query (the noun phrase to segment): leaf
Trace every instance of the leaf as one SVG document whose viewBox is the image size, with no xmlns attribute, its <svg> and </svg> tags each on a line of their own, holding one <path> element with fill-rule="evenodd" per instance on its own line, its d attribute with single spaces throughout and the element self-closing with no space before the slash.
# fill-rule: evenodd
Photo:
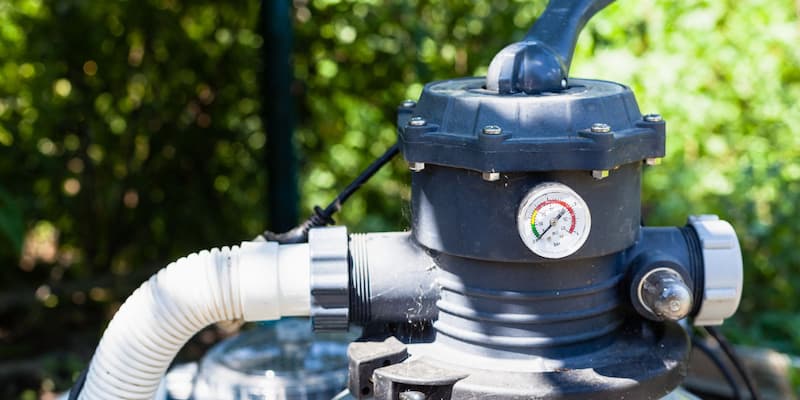
<svg viewBox="0 0 800 400">
<path fill-rule="evenodd" d="M 21 254 L 23 242 L 24 230 L 24 222 L 21 209 L 19 205 L 9 193 L 0 188 L 0 238 L 4 238 L 11 242 L 17 254 Z"/>
</svg>

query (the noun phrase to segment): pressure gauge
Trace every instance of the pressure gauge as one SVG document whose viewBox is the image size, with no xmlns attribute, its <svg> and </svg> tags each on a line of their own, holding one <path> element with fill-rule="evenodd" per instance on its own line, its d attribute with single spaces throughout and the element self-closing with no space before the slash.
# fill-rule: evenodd
<svg viewBox="0 0 800 400">
<path fill-rule="evenodd" d="M 520 206 L 517 219 L 519 234 L 526 246 L 539 256 L 552 259 L 564 258 L 574 253 L 581 248 L 587 239 L 591 228 L 591 218 L 589 208 L 585 202 L 577 193 L 567 186 L 559 183 L 543 183 L 533 188 L 526 196 Z"/>
</svg>

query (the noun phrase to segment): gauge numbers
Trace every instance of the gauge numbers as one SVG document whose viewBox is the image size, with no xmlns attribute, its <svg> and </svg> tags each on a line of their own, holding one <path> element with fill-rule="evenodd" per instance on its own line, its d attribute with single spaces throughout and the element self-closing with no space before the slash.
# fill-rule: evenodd
<svg viewBox="0 0 800 400">
<path fill-rule="evenodd" d="M 536 254 L 542 257 L 553 259 L 564 258 L 574 253 L 581 248 L 587 239 L 591 228 L 591 217 L 588 207 L 583 199 L 574 191 L 565 185 L 558 183 L 544 183 L 537 186 L 528 193 L 521 203 L 517 217 L 519 234 L 526 246 Z"/>
</svg>

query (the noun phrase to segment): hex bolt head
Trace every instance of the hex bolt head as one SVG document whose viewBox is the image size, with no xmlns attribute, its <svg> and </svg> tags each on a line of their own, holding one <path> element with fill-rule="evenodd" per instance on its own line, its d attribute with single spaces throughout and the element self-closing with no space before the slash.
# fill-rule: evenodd
<svg viewBox="0 0 800 400">
<path fill-rule="evenodd" d="M 500 179 L 500 173 L 498 172 L 483 172 L 482 175 L 482 179 L 486 181 L 492 182 L 497 181 Z"/>
<path fill-rule="evenodd" d="M 647 114 L 643 116 L 643 120 L 647 122 L 655 123 L 664 121 L 661 115 L 656 113 L 651 113 L 653 114 Z"/>
<path fill-rule="evenodd" d="M 610 171 L 608 170 L 593 170 L 592 173 L 592 177 L 597 180 L 601 180 L 606 178 L 610 175 Z"/>
<path fill-rule="evenodd" d="M 690 290 L 679 273 L 670 268 L 662 267 L 664 268 L 657 268 L 647 273 L 643 278 L 638 289 L 639 300 L 644 307 L 656 317 L 663 320 L 669 320 L 676 321 L 685 318 L 691 311 L 693 304 L 693 298 Z"/>
<path fill-rule="evenodd" d="M 419 172 L 425 169 L 425 163 L 417 162 L 411 162 L 407 165 L 409 165 L 409 169 L 414 172 Z"/>
<path fill-rule="evenodd" d="M 661 164 L 661 158 L 646 158 L 645 161 L 646 165 L 651 166 L 655 166 Z"/>
<path fill-rule="evenodd" d="M 428 122 L 423 118 L 419 116 L 413 116 L 407 123 L 411 126 L 418 127 L 425 126 Z"/>
<path fill-rule="evenodd" d="M 403 101 L 400 106 L 404 108 L 412 108 L 416 106 L 416 101 L 409 99 L 407 99 Z"/>
<path fill-rule="evenodd" d="M 610 125 L 603 123 L 593 123 L 590 129 L 592 133 L 607 133 L 611 132 L 611 128 Z"/>
<path fill-rule="evenodd" d="M 483 127 L 482 132 L 483 134 L 490 135 L 500 135 L 502 132 L 502 128 L 496 125 L 488 125 Z"/>
</svg>

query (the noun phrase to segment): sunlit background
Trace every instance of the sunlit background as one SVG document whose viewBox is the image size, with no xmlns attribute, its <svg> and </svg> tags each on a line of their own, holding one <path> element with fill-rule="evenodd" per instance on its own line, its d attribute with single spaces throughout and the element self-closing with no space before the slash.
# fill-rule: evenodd
<svg viewBox="0 0 800 400">
<path fill-rule="evenodd" d="M 293 35 L 291 95 L 265 92 L 263 67 L 274 62 L 264 50 L 263 15 L 258 1 L 167 0 L 119 1 L 56 0 L 0 0 L 0 311 L 0 398 L 46 399 L 67 388 L 89 358 L 103 327 L 123 299 L 153 271 L 187 252 L 251 239 L 278 217 L 269 213 L 268 179 L 286 171 L 267 167 L 270 127 L 264 116 L 271 106 L 294 106 L 299 163 L 300 217 L 306 217 L 314 205 L 325 205 L 350 179 L 395 141 L 395 107 L 405 98 L 417 98 L 425 81 L 484 74 L 494 52 L 522 36 L 545 6 L 542 0 L 295 0 L 290 7 Z M 682 226 L 688 214 L 717 213 L 733 223 L 741 237 L 745 259 L 746 285 L 740 312 L 724 329 L 735 341 L 800 355 L 800 210 L 800 3 L 789 0 L 688 1 L 620 0 L 594 18 L 579 40 L 571 75 L 612 80 L 633 86 L 643 112 L 660 112 L 668 122 L 667 158 L 644 176 L 646 224 Z M 398 230 L 409 227 L 408 173 L 402 160 L 395 160 L 356 195 L 336 219 L 354 231 Z M 196 339 L 182 357 L 196 357 L 227 328 L 215 328 Z"/>
</svg>

